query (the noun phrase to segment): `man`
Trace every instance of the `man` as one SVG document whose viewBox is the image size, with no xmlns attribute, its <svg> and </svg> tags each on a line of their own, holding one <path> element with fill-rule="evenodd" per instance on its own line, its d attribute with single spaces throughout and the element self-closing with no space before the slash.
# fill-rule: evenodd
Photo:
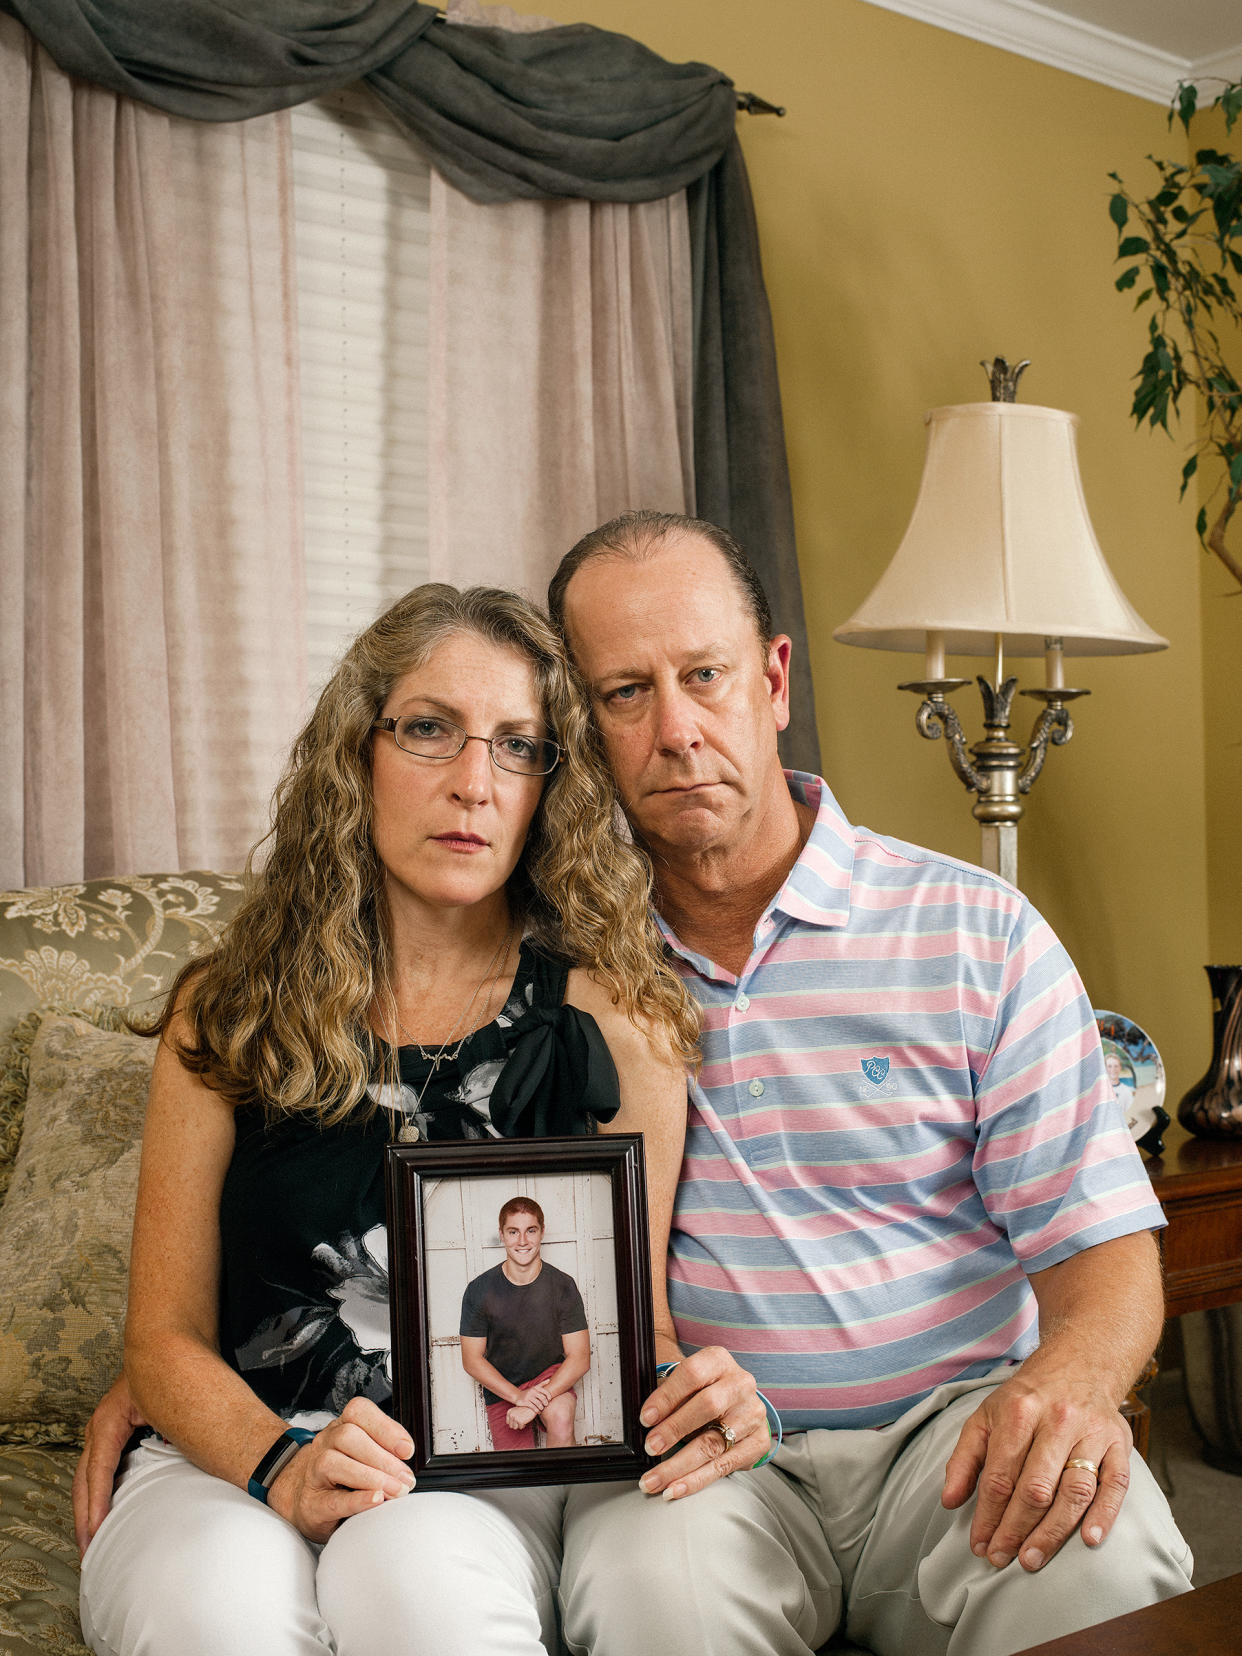
<svg viewBox="0 0 1242 1656">
<path fill-rule="evenodd" d="M 541 1206 L 530 1198 L 514 1197 L 503 1203 L 497 1223 L 506 1259 L 470 1281 L 463 1294 L 460 1321 L 461 1358 L 465 1371 L 483 1387 L 493 1449 L 534 1449 L 534 1420 L 542 1422 L 547 1448 L 573 1447 L 577 1381 L 588 1371 L 591 1359 L 590 1336 L 581 1295 L 573 1278 L 541 1258 L 545 1221 Z"/>
<path fill-rule="evenodd" d="M 782 773 L 775 738 L 787 722 L 790 640 L 773 634 L 762 591 L 733 541 L 710 524 L 640 512 L 606 525 L 569 553 L 551 584 L 550 605 L 586 681 L 628 821 L 653 860 L 659 921 L 674 959 L 704 1006 L 703 1067 L 692 1087 L 686 1154 L 669 1252 L 669 1294 L 682 1339 L 693 1349 L 643 1411 L 654 1453 L 719 1420 L 740 1419 L 753 1374 L 793 1427 L 773 1465 L 724 1481 L 753 1462 L 705 1430 L 641 1480 L 660 1504 L 621 1486 L 570 1489 L 561 1595 L 568 1642 L 590 1652 L 808 1652 L 838 1626 L 885 1656 L 1000 1656 L 1190 1588 L 1191 1558 L 1117 1408 L 1159 1338 L 1163 1300 L 1152 1230 L 1163 1222 L 1137 1154 L 1117 1119 L 1090 1008 L 1064 951 L 1018 893 L 987 873 L 850 826 L 819 779 Z"/>
</svg>

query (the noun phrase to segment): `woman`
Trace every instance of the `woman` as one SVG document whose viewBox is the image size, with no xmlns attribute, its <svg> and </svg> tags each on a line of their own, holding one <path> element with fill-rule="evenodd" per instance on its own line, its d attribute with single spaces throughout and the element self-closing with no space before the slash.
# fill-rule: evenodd
<svg viewBox="0 0 1242 1656">
<path fill-rule="evenodd" d="M 134 1230 L 125 1368 L 137 1407 L 159 1433 L 129 1455 L 112 1508 L 83 1560 L 83 1625 L 96 1651 L 291 1653 L 502 1650 L 509 1656 L 554 1648 L 561 1492 L 553 1488 L 402 1498 L 411 1487 L 408 1434 L 384 1411 L 391 1391 L 382 1282 L 383 1146 L 392 1139 L 641 1130 L 646 1138 L 659 1358 L 677 1358 L 662 1269 L 684 1129 L 684 1062 L 696 1041 L 697 1017 L 648 920 L 646 864 L 612 830 L 613 795 L 559 641 L 539 612 L 512 594 L 429 585 L 404 597 L 356 641 L 323 693 L 278 788 L 268 856 L 250 897 L 209 958 L 183 971 L 160 1022 Z"/>
</svg>

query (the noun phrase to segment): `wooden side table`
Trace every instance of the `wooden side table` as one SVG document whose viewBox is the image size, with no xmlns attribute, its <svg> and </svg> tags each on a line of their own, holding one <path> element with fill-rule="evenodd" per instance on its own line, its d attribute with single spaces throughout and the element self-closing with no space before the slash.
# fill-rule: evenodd
<svg viewBox="0 0 1242 1656">
<path fill-rule="evenodd" d="M 1242 1302 L 1242 1140 L 1210 1140 L 1189 1138 L 1182 1140 L 1146 1163 L 1155 1193 L 1165 1209 L 1168 1226 L 1161 1236 L 1165 1275 L 1166 1316 L 1177 1316 L 1192 1311 L 1204 1311 Z"/>
<path fill-rule="evenodd" d="M 1236 1473 L 1242 1472 L 1242 1432 L 1239 1420 L 1240 1397 L 1236 1371 L 1226 1356 L 1236 1344 L 1242 1301 L 1242 1140 L 1187 1139 L 1172 1143 L 1164 1155 L 1147 1163 L 1155 1193 L 1164 1208 L 1169 1225 L 1160 1235 L 1165 1273 L 1166 1316 L 1186 1316 L 1183 1331 L 1187 1388 L 1193 1420 L 1205 1444 L 1204 1457 L 1214 1466 Z"/>
<path fill-rule="evenodd" d="M 1236 1574 L 1206 1586 L 1069 1635 L 1030 1648 L 1019 1656 L 1219 1656 L 1239 1649 L 1239 1629 L 1242 1625 L 1242 1574 Z"/>
</svg>

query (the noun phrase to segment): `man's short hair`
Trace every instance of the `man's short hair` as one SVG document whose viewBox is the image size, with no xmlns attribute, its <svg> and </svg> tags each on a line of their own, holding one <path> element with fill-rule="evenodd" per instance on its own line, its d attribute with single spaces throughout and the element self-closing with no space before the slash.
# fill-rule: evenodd
<svg viewBox="0 0 1242 1656">
<path fill-rule="evenodd" d="M 710 522 L 680 514 L 641 509 L 622 514 L 582 537 L 562 559 L 549 584 L 548 607 L 555 626 L 565 636 L 565 593 L 572 576 L 590 559 L 609 554 L 640 556 L 654 549 L 670 538 L 684 535 L 703 539 L 721 553 L 735 578 L 753 618 L 765 658 L 774 630 L 769 602 L 756 571 L 738 542 L 727 530 Z"/>
<path fill-rule="evenodd" d="M 508 1218 L 514 1214 L 523 1212 L 531 1214 L 535 1219 L 540 1229 L 546 1228 L 543 1210 L 535 1200 L 523 1197 L 516 1197 L 508 1200 L 499 1211 L 498 1230 L 502 1236 Z"/>
</svg>

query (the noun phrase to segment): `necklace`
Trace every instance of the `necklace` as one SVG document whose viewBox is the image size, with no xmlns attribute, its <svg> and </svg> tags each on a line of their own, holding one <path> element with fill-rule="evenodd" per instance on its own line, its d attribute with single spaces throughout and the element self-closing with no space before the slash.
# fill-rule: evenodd
<svg viewBox="0 0 1242 1656">
<path fill-rule="evenodd" d="M 392 1017 L 399 1033 L 409 1045 L 414 1046 L 423 1060 L 430 1064 L 430 1069 L 415 1098 L 412 1115 L 417 1115 L 430 1084 L 441 1065 L 455 1061 L 472 1031 L 466 1030 L 451 1053 L 447 1048 L 471 1010 L 484 986 L 493 976 L 502 971 L 507 961 L 513 935 L 511 925 L 503 935 L 480 980 L 454 1023 L 447 1039 L 435 1052 L 429 1052 L 412 1038 L 397 1015 L 394 1000 Z M 417 1141 L 420 1135 L 417 1125 L 407 1121 L 399 1130 L 397 1136 L 399 1142 Z M 490 996 L 484 1010 L 490 1007 Z"/>
</svg>

